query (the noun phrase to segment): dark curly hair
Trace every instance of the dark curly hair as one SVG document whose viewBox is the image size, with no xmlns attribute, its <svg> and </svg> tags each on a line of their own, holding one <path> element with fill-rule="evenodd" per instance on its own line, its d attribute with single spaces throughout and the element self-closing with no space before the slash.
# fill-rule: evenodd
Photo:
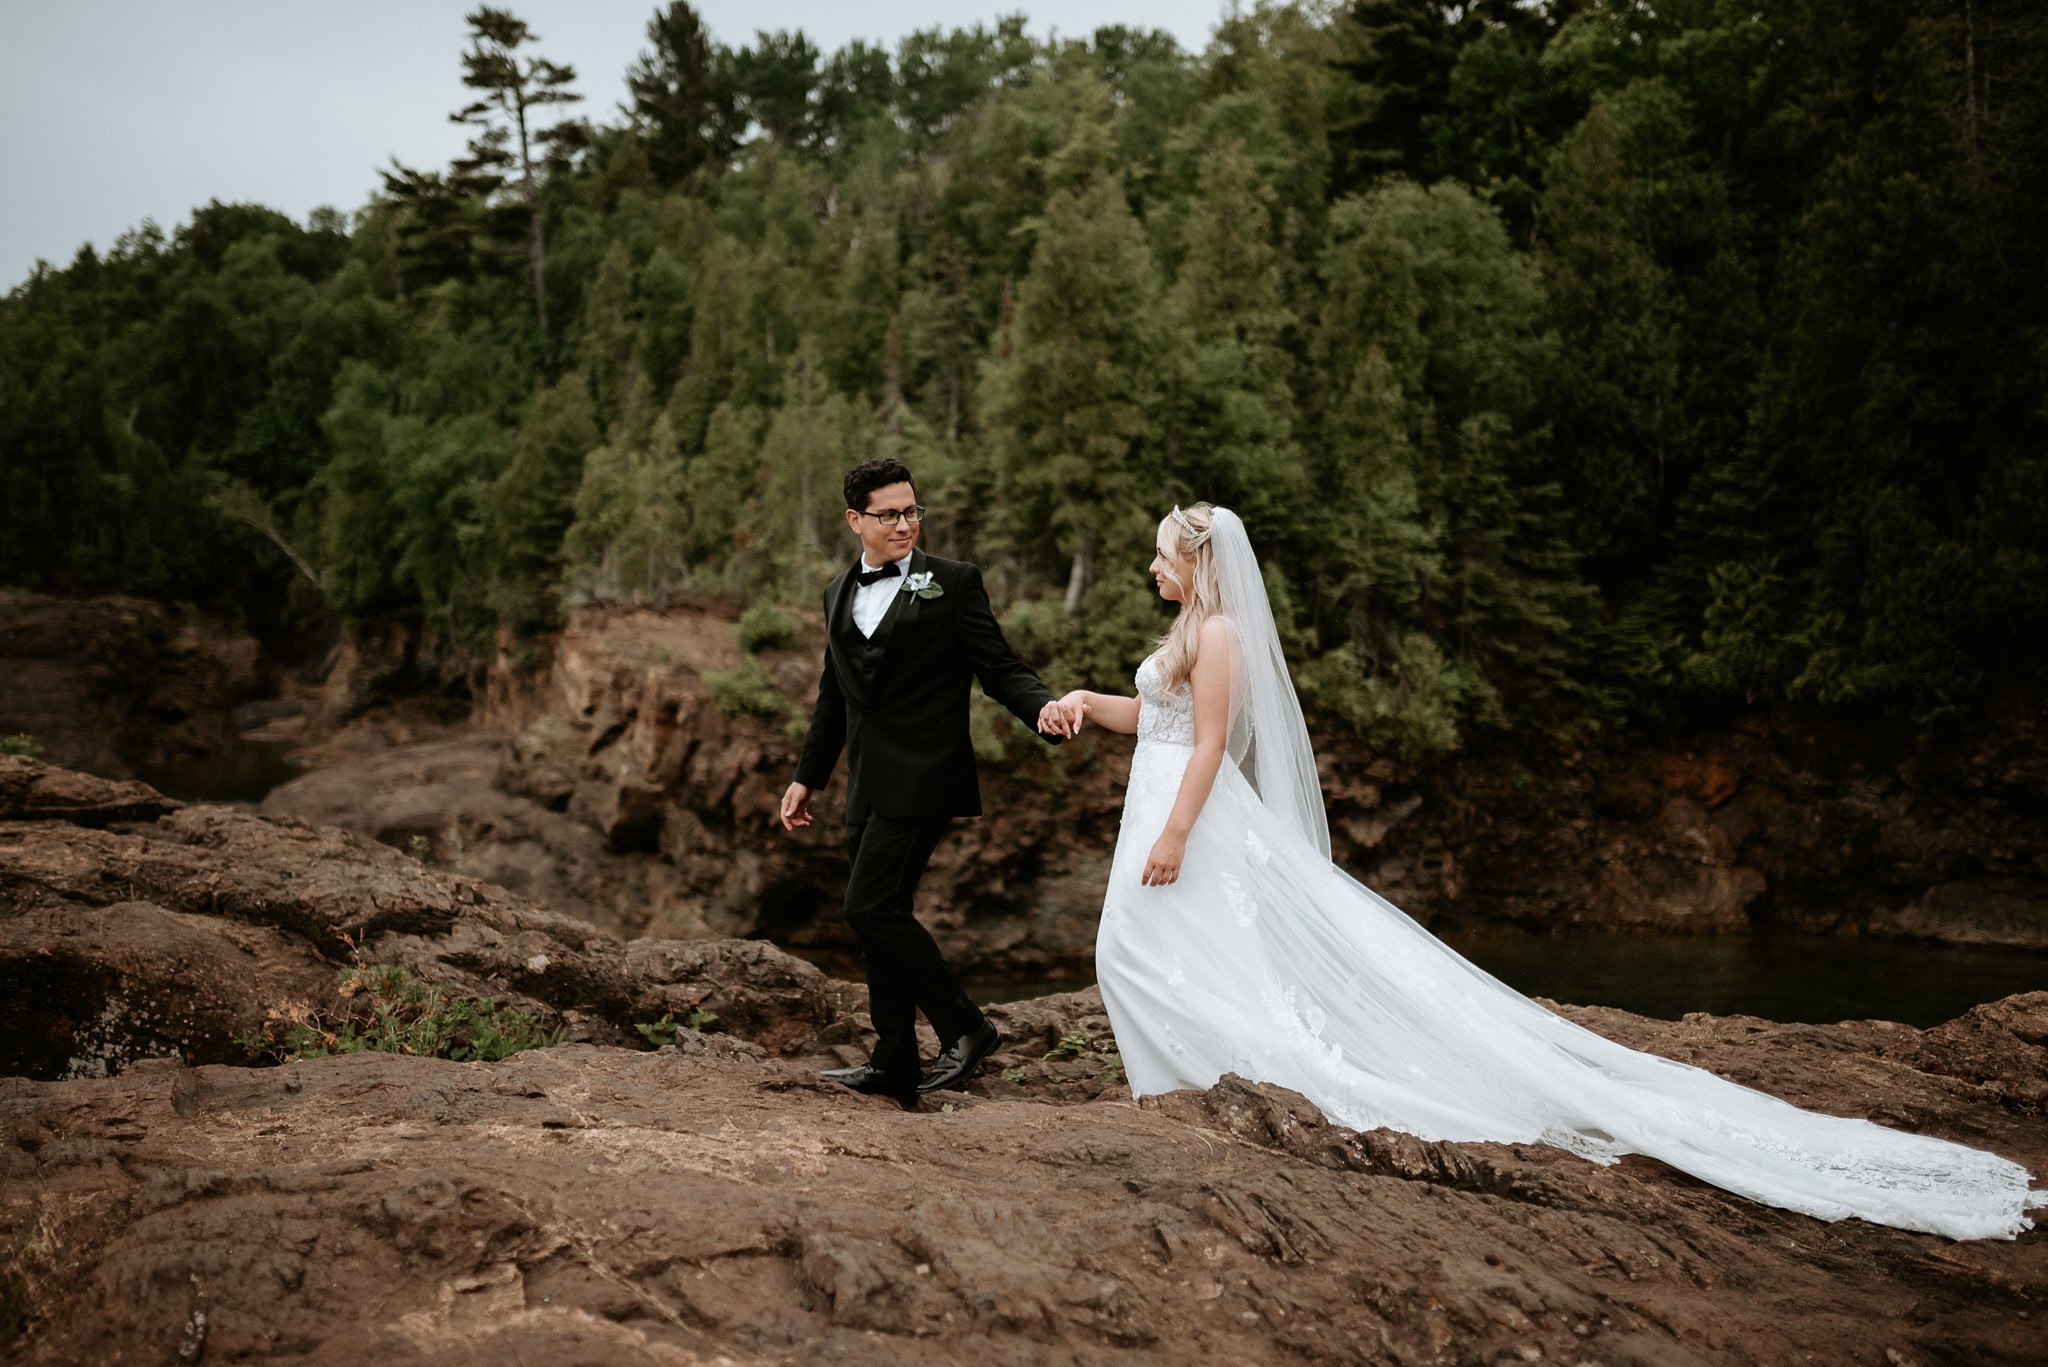
<svg viewBox="0 0 2048 1367">
<path fill-rule="evenodd" d="M 847 507 L 865 512 L 870 495 L 877 489 L 899 482 L 911 484 L 915 495 L 916 488 L 914 478 L 906 465 L 892 457 L 878 457 L 861 462 L 846 475 L 843 488 Z"/>
</svg>

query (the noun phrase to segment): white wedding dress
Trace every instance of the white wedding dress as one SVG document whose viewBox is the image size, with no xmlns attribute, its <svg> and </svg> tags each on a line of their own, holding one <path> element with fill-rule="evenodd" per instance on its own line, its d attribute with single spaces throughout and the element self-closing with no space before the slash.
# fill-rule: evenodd
<svg viewBox="0 0 2048 1367">
<path fill-rule="evenodd" d="M 1177 882 L 1144 887 L 1139 876 L 1174 804 L 1195 736 L 1189 687 L 1164 692 L 1158 654 L 1138 670 L 1138 738 L 1097 941 L 1097 974 L 1133 1095 L 1211 1086 L 1227 1071 L 1301 1092 L 1335 1122 L 1361 1129 L 1386 1126 L 1431 1140 L 1545 1142 L 1605 1164 L 1627 1153 L 1647 1154 L 1737 1194 L 1829 1220 L 1852 1217 L 1959 1238 L 2012 1237 L 2032 1226 L 2023 1210 L 2044 1201 L 2018 1163 L 1959 1144 L 1809 1111 L 1689 1065 L 1628 1049 L 1546 1010 L 1470 963 L 1329 860 L 1319 794 L 1312 814 L 1285 792 L 1270 806 L 1252 785 L 1264 773 L 1269 791 L 1285 787 L 1234 741 L 1190 836 Z M 1267 607 L 1261 589 L 1248 621 Z"/>
</svg>

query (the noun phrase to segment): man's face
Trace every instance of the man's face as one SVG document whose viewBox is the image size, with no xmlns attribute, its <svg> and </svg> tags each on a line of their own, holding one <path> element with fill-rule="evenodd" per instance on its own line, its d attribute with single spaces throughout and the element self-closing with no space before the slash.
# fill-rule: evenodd
<svg viewBox="0 0 2048 1367">
<path fill-rule="evenodd" d="M 903 522 L 896 525 L 848 508 L 846 515 L 849 526 L 860 539 L 867 564 L 877 567 L 900 559 L 916 544 L 921 527 L 919 523 Z M 907 512 L 916 509 L 917 499 L 913 486 L 907 482 L 899 482 L 875 489 L 869 494 L 865 512 L 869 514 Z"/>
</svg>

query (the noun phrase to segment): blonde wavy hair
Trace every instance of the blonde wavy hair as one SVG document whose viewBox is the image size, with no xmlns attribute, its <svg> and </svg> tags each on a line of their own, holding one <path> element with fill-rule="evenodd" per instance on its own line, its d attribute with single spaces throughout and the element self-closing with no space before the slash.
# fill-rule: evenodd
<svg viewBox="0 0 2048 1367">
<path fill-rule="evenodd" d="M 1168 691 L 1188 682 L 1195 662 L 1202 625 L 1221 611 L 1221 596 L 1209 541 L 1214 507 L 1205 501 L 1184 509 L 1177 507 L 1159 524 L 1157 548 L 1170 565 L 1166 574 L 1181 591 L 1181 610 L 1170 629 L 1157 643 L 1163 649 L 1164 686 Z M 1173 568 L 1181 556 L 1193 561 L 1190 579 L 1186 582 Z"/>
</svg>

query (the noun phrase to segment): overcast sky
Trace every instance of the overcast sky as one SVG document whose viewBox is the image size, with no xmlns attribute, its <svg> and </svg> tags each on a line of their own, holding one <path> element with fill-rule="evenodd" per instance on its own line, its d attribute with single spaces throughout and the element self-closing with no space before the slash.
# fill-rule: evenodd
<svg viewBox="0 0 2048 1367">
<path fill-rule="evenodd" d="M 440 167 L 461 150 L 464 132 L 445 116 L 465 101 L 459 66 L 470 0 L 0 0 L 0 292 L 23 280 L 39 258 L 66 265 L 84 241 L 104 250 L 119 234 L 151 217 L 168 232 L 208 199 L 261 202 L 301 219 L 321 204 L 349 211 L 364 203 L 393 155 L 411 166 Z M 858 5 L 807 0 L 704 0 L 698 8 L 717 40 L 743 46 L 757 29 L 801 28 L 827 52 L 856 37 L 888 44 L 921 27 L 966 25 L 1024 8 L 1034 33 L 1084 36 L 1105 22 L 1166 29 L 1193 51 L 1203 48 L 1225 0 L 1042 0 L 1029 6 L 995 0 L 874 0 Z M 575 66 L 586 116 L 610 119 L 624 95 L 623 72 L 643 46 L 653 0 L 498 0 L 530 23 L 546 56 Z"/>
</svg>

